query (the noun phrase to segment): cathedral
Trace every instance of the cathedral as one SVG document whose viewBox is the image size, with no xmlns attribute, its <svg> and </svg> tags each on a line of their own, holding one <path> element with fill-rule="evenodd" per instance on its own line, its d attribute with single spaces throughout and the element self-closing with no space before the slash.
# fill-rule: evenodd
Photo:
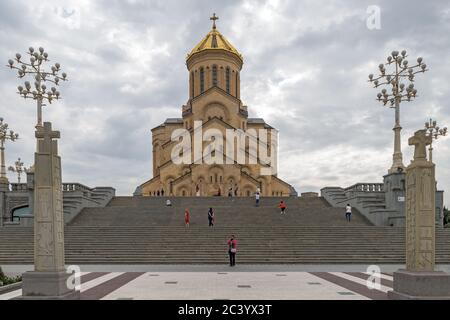
<svg viewBox="0 0 450 320">
<path fill-rule="evenodd" d="M 182 118 L 170 118 L 160 125 L 152 129 L 153 165 L 153 178 L 137 187 L 134 195 L 149 196 L 228 196 L 247 197 L 259 192 L 261 196 L 270 197 L 286 197 L 297 194 L 291 185 L 280 179 L 274 174 L 261 175 L 261 166 L 266 165 L 262 162 L 250 163 L 231 162 L 206 164 L 197 162 L 177 164 L 172 161 L 172 151 L 178 141 L 172 141 L 172 135 L 176 129 L 185 129 L 192 138 L 195 134 L 196 129 L 195 124 L 201 122 L 203 130 L 211 129 L 218 130 L 225 136 L 225 131 L 231 129 L 243 131 L 256 132 L 261 129 L 274 129 L 261 118 L 249 118 L 247 108 L 241 100 L 240 83 L 240 74 L 243 64 L 243 57 L 217 29 L 216 24 L 217 18 L 214 13 L 212 18 L 213 24 L 211 31 L 197 44 L 187 56 L 186 63 L 189 74 L 189 99 L 182 109 Z M 248 154 L 249 150 L 247 145 L 244 150 Z"/>
</svg>

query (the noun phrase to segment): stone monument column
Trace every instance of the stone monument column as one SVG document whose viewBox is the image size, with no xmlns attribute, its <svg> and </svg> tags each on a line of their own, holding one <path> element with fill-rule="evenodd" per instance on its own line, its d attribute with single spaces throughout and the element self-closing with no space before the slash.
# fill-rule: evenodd
<svg viewBox="0 0 450 320">
<path fill-rule="evenodd" d="M 9 182 L 1 179 L 0 177 L 0 226 L 1 228 L 4 224 L 4 220 L 6 216 L 6 195 L 8 191 L 9 193 Z"/>
<path fill-rule="evenodd" d="M 35 270 L 23 274 L 23 294 L 22 299 L 79 299 L 79 292 L 74 289 L 69 278 L 74 276 L 67 273 L 65 267 L 64 240 L 64 228 L 63 205 L 61 175 L 61 159 L 58 155 L 56 139 L 60 138 L 60 132 L 52 131 L 51 122 L 45 122 L 43 128 L 39 128 L 36 132 L 36 138 L 38 138 L 38 149 L 35 154 L 34 191 L 34 258 Z"/>
<path fill-rule="evenodd" d="M 415 145 L 414 159 L 406 169 L 406 270 L 400 270 L 394 273 L 394 280 L 393 291 L 388 292 L 388 296 L 392 299 L 450 299 L 450 275 L 435 270 L 435 166 L 432 162 L 427 160 L 426 146 L 431 143 L 431 137 L 426 135 L 426 130 L 419 130 L 409 140 L 409 145 Z"/>
<path fill-rule="evenodd" d="M 1 143 L 0 150 L 1 164 L 0 173 L 1 171 L 0 178 L 0 227 L 2 227 L 4 223 L 4 220 L 6 216 L 6 193 L 9 192 L 9 182 L 6 176 L 5 164 L 4 155 L 4 146 L 2 141 Z"/>
</svg>

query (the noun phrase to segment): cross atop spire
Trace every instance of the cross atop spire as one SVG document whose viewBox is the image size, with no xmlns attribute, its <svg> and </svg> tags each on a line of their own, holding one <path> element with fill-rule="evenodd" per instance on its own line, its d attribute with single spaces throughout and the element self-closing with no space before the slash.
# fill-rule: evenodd
<svg viewBox="0 0 450 320">
<path fill-rule="evenodd" d="M 216 29 L 216 20 L 219 20 L 219 17 L 217 16 L 216 15 L 214 12 L 212 17 L 210 17 L 210 20 L 214 21 L 213 22 L 213 29 Z"/>
</svg>

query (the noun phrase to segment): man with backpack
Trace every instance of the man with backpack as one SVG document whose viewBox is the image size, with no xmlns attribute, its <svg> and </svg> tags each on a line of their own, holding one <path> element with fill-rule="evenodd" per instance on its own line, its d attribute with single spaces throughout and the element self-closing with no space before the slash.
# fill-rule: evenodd
<svg viewBox="0 0 450 320">
<path fill-rule="evenodd" d="M 230 239 L 229 239 L 227 243 L 228 247 L 228 252 L 230 260 L 230 265 L 231 267 L 235 266 L 235 260 L 237 249 L 237 240 L 236 240 L 234 235 L 232 235 Z"/>
</svg>

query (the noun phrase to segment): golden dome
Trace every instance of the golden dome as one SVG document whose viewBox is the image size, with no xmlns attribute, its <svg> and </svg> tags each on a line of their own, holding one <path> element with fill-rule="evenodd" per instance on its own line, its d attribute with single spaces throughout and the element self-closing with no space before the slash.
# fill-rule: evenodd
<svg viewBox="0 0 450 320">
<path fill-rule="evenodd" d="M 243 57 L 220 32 L 216 28 L 215 22 L 218 18 L 214 15 L 214 19 L 211 18 L 214 22 L 212 30 L 200 41 L 188 55 L 187 58 L 188 59 L 197 53 L 208 50 L 224 50 L 234 54 L 243 62 Z"/>
</svg>

